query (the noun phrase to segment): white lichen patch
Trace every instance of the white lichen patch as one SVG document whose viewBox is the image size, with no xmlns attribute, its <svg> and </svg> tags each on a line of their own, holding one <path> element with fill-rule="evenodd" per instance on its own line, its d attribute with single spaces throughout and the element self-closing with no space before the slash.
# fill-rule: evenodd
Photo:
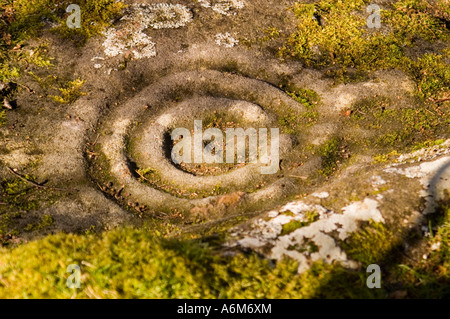
<svg viewBox="0 0 450 319">
<path fill-rule="evenodd" d="M 313 193 L 312 196 L 320 199 L 328 198 L 329 197 L 329 193 L 327 192 L 322 192 L 318 193 Z"/>
<path fill-rule="evenodd" d="M 292 202 L 287 204 L 277 211 L 272 211 L 268 213 L 268 217 L 272 219 L 268 221 L 259 218 L 252 226 L 252 230 L 249 234 L 250 236 L 257 237 L 264 243 L 268 240 L 277 238 L 281 234 L 283 225 L 295 221 L 299 221 L 303 222 L 307 221 L 306 213 L 310 212 L 314 212 L 318 214 L 318 219 L 324 218 L 333 212 L 319 205 L 308 205 L 301 201 L 297 202 Z"/>
<path fill-rule="evenodd" d="M 183 27 L 185 26 L 193 20 L 193 15 L 189 8 L 180 4 L 174 4 L 160 3 L 151 5 L 143 4 L 135 4 L 129 7 L 129 14 L 122 18 L 122 20 L 141 25 L 143 29 L 149 28 L 158 29 L 173 29 Z"/>
<path fill-rule="evenodd" d="M 148 36 L 136 27 L 130 26 L 119 29 L 111 28 L 105 32 L 106 38 L 103 43 L 105 54 L 110 57 L 114 57 L 128 52 L 133 54 L 135 58 L 139 58 L 152 57 L 156 55 L 156 50 L 155 45 Z"/>
<path fill-rule="evenodd" d="M 216 12 L 220 14 L 228 16 L 237 14 L 235 10 L 241 9 L 245 7 L 245 3 L 243 1 L 237 0 L 214 0 L 210 1 L 204 0 L 198 0 L 198 1 L 201 5 L 202 6 L 206 8 L 211 8 Z"/>
<path fill-rule="evenodd" d="M 304 217 L 304 213 L 307 212 L 313 212 L 311 211 L 318 213 L 320 219 L 321 218 L 325 218 L 327 215 L 333 213 L 322 206 L 318 205 L 308 205 L 301 201 L 297 201 L 299 202 L 292 202 L 287 204 L 280 209 L 280 213 L 286 212 L 290 212 L 294 214 L 294 218 L 293 220 L 305 221 Z"/>
<path fill-rule="evenodd" d="M 374 188 L 378 188 L 378 187 L 386 184 L 387 182 L 381 177 L 377 175 L 376 176 L 372 176 L 371 180 L 372 184 L 372 185 Z"/>
<path fill-rule="evenodd" d="M 211 7 L 211 5 L 210 1 L 206 0 L 197 0 L 197 1 L 202 7 L 209 8 Z"/>
<path fill-rule="evenodd" d="M 429 178 L 434 174 L 450 160 L 450 157 L 444 157 L 437 160 L 430 162 L 426 162 L 419 165 L 405 168 L 393 168 L 393 167 L 385 169 L 385 172 L 392 173 L 398 173 L 403 175 L 409 178 L 421 178 L 421 185 L 425 186 L 429 185 Z"/>
<path fill-rule="evenodd" d="M 348 259 L 346 254 L 338 245 L 337 240 L 344 240 L 352 233 L 358 230 L 359 224 L 364 221 L 385 222 L 378 208 L 378 202 L 372 199 L 367 198 L 361 202 L 356 202 L 342 209 L 343 214 L 336 214 L 319 205 L 308 205 L 301 201 L 289 203 L 280 209 L 278 215 L 276 211 L 269 212 L 268 216 L 275 216 L 269 220 L 259 219 L 252 225 L 252 229 L 245 234 L 243 238 L 237 241 L 234 246 L 249 248 L 259 250 L 269 258 L 279 260 L 287 256 L 298 261 L 299 265 L 298 271 L 302 272 L 308 269 L 312 262 L 321 260 L 330 263 L 337 261 L 348 267 L 356 267 L 357 263 Z M 318 220 L 306 226 L 297 229 L 286 235 L 282 235 L 283 225 L 295 221 L 305 221 L 305 212 L 315 211 L 320 215 Z M 289 211 L 290 215 L 282 214 Z"/>
<path fill-rule="evenodd" d="M 130 6 L 125 16 L 121 20 L 120 27 L 108 29 L 105 33 L 106 38 L 103 43 L 105 54 L 110 57 L 114 57 L 123 54 L 132 54 L 134 58 L 139 59 L 152 57 L 156 55 L 155 43 L 151 41 L 151 38 L 143 32 L 149 28 L 158 29 L 177 28 L 185 26 L 192 21 L 193 16 L 191 11 L 186 7 L 180 4 L 172 4 L 161 3 L 152 5 L 142 4 L 135 4 Z"/>
<path fill-rule="evenodd" d="M 239 43 L 239 41 L 232 37 L 230 33 L 228 33 L 228 32 L 224 34 L 220 33 L 215 36 L 215 41 L 219 46 L 223 46 L 228 48 L 232 48 L 233 47 Z"/>
</svg>

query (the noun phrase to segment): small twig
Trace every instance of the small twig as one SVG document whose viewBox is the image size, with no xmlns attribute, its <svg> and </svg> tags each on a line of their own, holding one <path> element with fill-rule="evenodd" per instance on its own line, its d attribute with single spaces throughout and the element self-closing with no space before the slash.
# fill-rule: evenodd
<svg viewBox="0 0 450 319">
<path fill-rule="evenodd" d="M 435 114 L 428 109 L 425 109 L 427 112 L 434 116 Z"/>
<path fill-rule="evenodd" d="M 42 184 L 37 183 L 28 179 L 20 174 L 14 171 L 11 167 L 7 167 L 10 172 L 22 180 L 38 188 L 45 189 L 49 189 L 62 191 L 66 191 L 71 192 L 72 190 L 60 188 L 52 187 L 48 187 Z M 77 189 L 76 191 L 78 191 Z"/>
<path fill-rule="evenodd" d="M 7 205 L 7 203 L 0 202 L 0 205 Z"/>
<path fill-rule="evenodd" d="M 97 134 L 97 136 L 93 144 L 91 145 L 95 146 L 99 138 L 100 134 Z"/>
<path fill-rule="evenodd" d="M 97 184 L 99 188 L 103 191 L 104 189 L 103 185 L 102 187 L 97 181 L 96 185 Z"/>
<path fill-rule="evenodd" d="M 97 134 L 97 136 L 94 142 L 93 143 L 89 143 L 88 141 L 87 145 L 94 146 L 95 146 L 99 138 L 99 134 Z"/>
<path fill-rule="evenodd" d="M 447 98 L 437 99 L 439 100 L 431 99 L 431 100 L 436 103 L 443 103 L 441 102 L 449 101 L 450 99 L 450 97 L 445 97 Z"/>
<path fill-rule="evenodd" d="M 301 176 L 289 175 L 289 177 L 298 178 L 304 180 L 308 179 L 306 178 L 308 177 Z"/>
<path fill-rule="evenodd" d="M 13 174 L 22 180 L 33 185 L 34 186 L 40 188 L 47 188 L 47 187 L 43 185 L 30 180 L 26 178 L 20 174 L 16 172 L 10 167 L 8 167 L 8 170 Z"/>
<path fill-rule="evenodd" d="M 85 151 L 88 153 L 90 157 L 94 157 L 99 156 L 99 153 L 88 151 L 90 150 Z"/>
<path fill-rule="evenodd" d="M 16 84 L 24 88 L 30 93 L 32 94 L 36 92 L 35 91 L 27 86 L 19 83 L 17 82 L 13 82 Z"/>
<path fill-rule="evenodd" d="M 137 170 L 134 171 L 144 180 L 150 183 L 151 183 L 151 181 L 145 177 Z"/>
</svg>

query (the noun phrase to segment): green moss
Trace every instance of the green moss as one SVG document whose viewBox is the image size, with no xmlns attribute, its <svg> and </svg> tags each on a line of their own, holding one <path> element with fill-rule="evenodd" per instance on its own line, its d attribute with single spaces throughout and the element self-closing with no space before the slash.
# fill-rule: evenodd
<svg viewBox="0 0 450 319">
<path fill-rule="evenodd" d="M 448 20 L 450 19 L 450 8 L 447 0 L 438 0 L 437 3 L 437 8 L 443 12 L 444 13 L 443 16 L 445 18 Z"/>
<path fill-rule="evenodd" d="M 25 182 L 20 179 L 14 179 L 12 180 L 4 180 L 1 184 L 0 195 L 3 195 L 4 199 L 3 200 L 9 205 L 13 207 L 18 210 L 27 211 L 34 210 L 38 208 L 38 201 L 33 195 L 33 190 L 28 183 Z M 25 176 L 26 179 L 33 180 L 30 176 L 26 175 Z M 0 213 L 2 210 L 0 205 L 0 207 Z M 3 208 L 6 209 L 7 207 Z"/>
<path fill-rule="evenodd" d="M 264 30 L 263 29 L 265 36 L 259 39 L 262 43 L 263 42 L 278 38 L 280 35 L 280 30 L 274 27 L 270 27 Z"/>
<path fill-rule="evenodd" d="M 289 234 L 298 229 L 305 226 L 305 223 L 301 221 L 293 221 L 283 225 L 281 235 L 282 236 Z"/>
<path fill-rule="evenodd" d="M 37 188 L 30 183 L 18 178 L 4 179 L 0 184 L 0 214 L 2 228 L 0 235 L 20 234 L 24 231 L 38 230 L 42 230 L 53 223 L 51 216 L 45 215 L 36 223 L 31 226 L 25 226 L 21 223 L 14 220 L 18 218 L 27 217 L 27 212 L 29 212 L 48 207 L 53 204 L 61 195 L 60 193 L 51 191 L 50 189 Z M 27 174 L 22 176 L 29 181 L 35 181 L 34 177 Z M 0 244 L 7 243 L 9 238 L 0 236 Z M 29 170 L 34 164 L 28 166 Z"/>
<path fill-rule="evenodd" d="M 14 179 L 12 180 L 6 180 L 2 183 L 2 187 L 5 194 L 8 195 L 17 195 L 24 194 L 28 191 L 29 185 L 25 184 L 27 183 L 20 179 Z M 30 179 L 30 177 L 29 176 L 25 176 L 25 178 Z"/>
<path fill-rule="evenodd" d="M 413 145 L 412 147 L 412 151 L 416 151 L 425 148 L 427 148 L 440 145 L 444 143 L 446 141 L 443 139 L 439 139 L 437 140 L 431 141 L 427 141 Z"/>
<path fill-rule="evenodd" d="M 87 230 L 83 233 L 86 235 L 94 235 L 96 232 L 96 227 L 95 225 L 91 225 L 88 230 Z"/>
<path fill-rule="evenodd" d="M 416 137 L 423 140 L 434 136 L 433 132 L 440 128 L 445 129 L 450 123 L 450 109 L 440 109 L 431 104 L 428 104 L 419 109 L 409 108 L 403 109 L 399 114 L 403 128 L 402 132 L 403 138 L 412 137 Z"/>
<path fill-rule="evenodd" d="M 147 174 L 151 174 L 157 172 L 153 169 L 151 168 L 147 168 L 145 169 L 140 169 L 137 171 L 139 175 L 144 176 L 144 178 Z"/>
<path fill-rule="evenodd" d="M 80 44 L 84 44 L 90 37 L 100 34 L 105 29 L 111 25 L 113 21 L 121 15 L 126 6 L 122 1 L 108 0 L 79 0 L 75 2 L 80 5 L 81 11 L 81 28 L 77 28 L 71 29 L 67 27 L 64 18 L 60 26 L 60 27 L 55 30 L 64 37 L 75 41 Z M 66 1 L 66 3 L 73 3 L 73 1 Z"/>
<path fill-rule="evenodd" d="M 44 215 L 41 219 L 37 224 L 29 224 L 23 229 L 27 232 L 38 231 L 46 228 L 47 227 L 51 226 L 54 222 L 53 218 L 49 215 Z"/>
<path fill-rule="evenodd" d="M 98 34 L 111 24 L 112 20 L 120 15 L 125 6 L 123 2 L 111 0 L 76 0 L 78 1 L 64 0 L 53 1 L 47 0 L 37 0 L 33 1 L 19 0 L 14 1 L 0 1 L 0 7 L 5 10 L 9 10 L 11 17 L 10 31 L 15 34 L 17 39 L 23 41 L 29 37 L 38 35 L 46 19 L 58 24 L 54 31 L 66 38 L 71 39 L 81 44 L 91 37 Z M 66 20 L 69 15 L 65 11 L 70 4 L 79 4 L 81 11 L 81 28 L 77 28 L 71 29 L 67 27 Z"/>
<path fill-rule="evenodd" d="M 389 161 L 392 158 L 400 155 L 397 151 L 393 151 L 387 154 L 383 154 L 377 155 L 373 157 L 374 163 L 385 163 Z"/>
<path fill-rule="evenodd" d="M 81 0 L 74 2 L 81 6 L 82 20 L 82 29 L 69 29 L 66 25 L 66 18 L 65 8 L 74 1 L 62 0 L 58 1 L 42 0 L 29 1 L 21 0 L 11 1 L 1 0 L 0 5 L 0 14 L 2 23 L 0 25 L 0 82 L 9 83 L 9 82 L 18 83 L 25 68 L 33 67 L 48 68 L 52 66 L 51 59 L 47 55 L 47 50 L 45 44 L 34 47 L 27 46 L 26 41 L 33 37 L 40 35 L 46 21 L 51 21 L 59 24 L 55 31 L 66 37 L 70 37 L 79 43 L 83 43 L 91 36 L 98 34 L 111 23 L 112 19 L 118 15 L 124 7 L 123 3 L 110 0 L 93 1 L 89 0 Z M 75 79 L 68 88 L 61 88 L 61 97 L 53 97 L 61 103 L 69 103 L 82 93 L 72 89 L 80 83 Z M 0 115 L 0 126 L 5 119 L 3 111 Z M 0 96 L 1 101 L 5 96 Z M 8 94 L 13 95 L 15 91 Z"/>
<path fill-rule="evenodd" d="M 315 64 L 320 65 L 335 62 L 336 58 L 346 65 L 350 65 L 352 58 L 356 54 L 351 54 L 352 48 L 355 44 L 355 39 L 359 39 L 362 35 L 362 27 L 364 24 L 362 19 L 358 20 L 351 17 L 350 13 L 357 7 L 363 6 L 364 1 L 350 1 L 344 2 L 330 0 L 332 1 L 321 1 L 315 4 L 296 3 L 293 9 L 294 13 L 299 20 L 298 31 L 288 37 L 286 45 L 281 51 L 281 54 L 295 57 L 299 59 L 307 65 Z M 317 18 L 326 19 L 327 24 L 324 28 L 320 24 Z M 314 48 L 321 50 L 322 54 L 316 56 Z"/>
<path fill-rule="evenodd" d="M 28 48 L 28 50 L 23 50 L 24 42 L 32 35 L 37 35 L 43 18 L 47 17 L 49 11 L 42 6 L 42 2 L 36 1 L 0 1 L 0 14 L 2 21 L 0 28 L 0 82 L 6 82 L 15 81 L 20 77 L 24 65 L 32 64 L 41 67 L 47 67 L 51 65 L 50 59 L 45 55 L 45 45 L 41 45 L 36 48 Z"/>
<path fill-rule="evenodd" d="M 86 81 L 82 80 L 79 78 L 73 80 L 69 78 L 71 76 L 61 76 L 52 75 L 40 76 L 29 70 L 28 74 L 32 79 L 38 83 L 40 87 L 44 90 L 46 96 L 50 97 L 54 101 L 58 103 L 65 104 L 73 103 L 80 97 L 86 95 L 81 89 Z"/>
<path fill-rule="evenodd" d="M 372 2 L 363 0 L 342 1 L 338 0 L 322 0 L 312 4 L 296 3 L 292 9 L 298 20 L 297 31 L 286 36 L 285 44 L 280 51 L 281 56 L 298 59 L 308 66 L 321 67 L 328 67 L 331 74 L 343 81 L 350 71 L 355 68 L 359 71 L 392 68 L 399 68 L 412 73 L 416 68 L 415 63 L 406 54 L 405 47 L 413 46 L 419 38 L 430 41 L 441 40 L 449 40 L 450 34 L 443 21 L 438 17 L 433 16 L 428 10 L 429 5 L 427 1 L 419 0 L 410 0 L 398 1 L 381 12 L 383 29 L 368 29 L 366 25 L 367 14 L 364 9 Z M 419 64 L 428 63 L 419 59 Z"/>
<path fill-rule="evenodd" d="M 299 88 L 289 83 L 288 79 L 282 79 L 279 87 L 298 103 L 305 107 L 306 111 L 304 112 L 300 112 L 296 109 L 284 105 L 276 109 L 276 112 L 278 116 L 278 123 L 284 134 L 301 134 L 303 127 L 314 124 L 318 119 L 320 115 L 316 109 L 316 107 L 320 101 L 320 97 L 315 91 L 307 89 Z"/>
<path fill-rule="evenodd" d="M 427 258 L 420 261 L 414 264 L 407 262 L 397 265 L 393 271 L 392 280 L 397 286 L 401 285 L 404 289 L 408 291 L 408 297 L 413 298 L 439 298 L 448 299 L 450 296 L 450 205 L 442 205 L 430 219 L 430 236 L 427 241 L 428 254 L 426 254 Z"/>
<path fill-rule="evenodd" d="M 318 171 L 325 176 L 329 176 L 333 174 L 336 170 L 339 162 L 342 158 L 341 154 L 342 146 L 342 141 L 338 137 L 334 137 L 329 140 L 322 145 L 319 149 L 319 153 L 322 158 L 322 168 Z"/>
<path fill-rule="evenodd" d="M 292 109 L 287 107 L 283 107 L 281 113 L 283 113 L 279 116 L 278 121 L 278 123 L 283 133 L 288 134 L 295 134 L 299 126 L 298 115 L 296 111 Z"/>
<path fill-rule="evenodd" d="M 370 98 L 359 101 L 353 105 L 349 119 L 348 128 L 353 131 L 348 134 L 353 134 L 357 139 L 355 128 L 365 130 L 366 137 L 363 143 L 372 149 L 382 148 L 386 151 L 390 150 L 394 151 L 409 150 L 412 143 L 418 144 L 445 134 L 450 123 L 450 114 L 448 108 L 441 108 L 432 103 L 427 102 L 421 103 L 413 107 L 395 108 L 392 101 L 383 97 Z"/>
<path fill-rule="evenodd" d="M 402 140 L 402 138 L 396 131 L 395 133 L 391 133 L 385 134 L 376 139 L 376 144 L 384 146 L 390 146 L 392 147 L 396 145 L 397 143 L 398 142 Z"/>
<path fill-rule="evenodd" d="M 388 186 L 380 186 L 382 187 L 377 187 L 378 190 L 376 190 L 370 193 L 370 195 L 374 196 L 380 194 L 381 194 L 389 190 L 391 188 Z"/>
<path fill-rule="evenodd" d="M 2 59 L 0 66 L 0 81 L 3 82 L 7 82 L 20 76 L 20 72 L 18 68 L 14 66 L 9 63 L 11 61 L 5 61 L 5 59 Z M 11 57 L 7 57 L 12 59 L 14 59 Z"/>
<path fill-rule="evenodd" d="M 30 65 L 47 68 L 51 66 L 51 59 L 46 55 L 47 50 L 43 44 L 35 48 L 29 46 L 25 51 L 26 41 L 41 34 L 46 21 L 59 24 L 53 30 L 64 37 L 69 38 L 80 44 L 85 43 L 88 38 L 98 34 L 111 24 L 112 20 L 119 16 L 125 6 L 122 2 L 111 0 L 102 0 L 98 1 L 88 0 L 69 1 L 65 0 L 52 1 L 48 0 L 36 0 L 32 1 L 22 0 L 11 1 L 7 0 L 0 0 L 0 14 L 2 23 L 0 25 L 0 82 L 8 83 L 18 81 L 22 75 L 24 69 Z M 68 16 L 65 11 L 68 5 L 74 3 L 81 6 L 82 27 L 78 29 L 69 29 L 65 23 Z M 60 88 L 61 96 L 55 96 L 54 99 L 62 103 L 69 103 L 82 93 L 73 88 L 80 84 L 79 80 L 75 80 L 66 87 Z"/>
<path fill-rule="evenodd" d="M 0 1 L 0 6 L 4 14 L 5 20 L 7 21 L 10 33 L 14 40 L 23 41 L 27 39 L 31 36 L 37 35 L 44 24 L 44 19 L 55 19 L 55 6 L 54 8 L 55 1 L 42 0 L 32 1 L 19 0 L 13 1 L 4 1 Z"/>
<path fill-rule="evenodd" d="M 428 99 L 438 99 L 450 91 L 450 66 L 449 62 L 450 56 L 450 50 L 446 50 L 443 54 L 426 54 L 412 63 L 410 71 L 418 84 L 418 95 L 423 98 Z"/>
<path fill-rule="evenodd" d="M 306 89 L 296 88 L 292 88 L 291 90 L 287 90 L 286 93 L 299 103 L 300 103 L 309 109 L 314 107 L 320 100 L 319 96 L 315 91 Z"/>
<path fill-rule="evenodd" d="M 362 227 L 361 231 L 355 232 L 348 238 L 345 241 L 342 245 L 346 252 L 349 258 L 361 262 L 364 268 L 371 264 L 379 264 L 388 262 L 387 258 L 391 255 L 392 251 L 399 243 L 399 238 L 392 233 L 383 223 L 370 222 L 367 226 Z"/>
<path fill-rule="evenodd" d="M 289 234 L 298 229 L 309 225 L 315 221 L 319 218 L 319 214 L 316 212 L 306 212 L 305 215 L 305 220 L 303 221 L 297 221 L 295 220 L 283 225 L 281 235 L 282 236 Z"/>
<path fill-rule="evenodd" d="M 281 212 L 282 215 L 291 216 L 289 217 L 294 217 L 295 215 L 294 213 L 289 210 Z"/>
<path fill-rule="evenodd" d="M 347 271 L 337 266 L 328 266 L 321 263 L 314 264 L 311 270 L 301 275 L 297 274 L 297 264 L 289 259 L 273 265 L 255 255 L 245 255 L 239 254 L 233 257 L 225 257 L 215 253 L 213 248 L 198 241 L 165 240 L 156 238 L 149 232 L 130 229 L 119 229 L 99 235 L 79 235 L 61 234 L 52 236 L 11 249 L 0 249 L 1 264 L 0 297 L 7 298 L 148 298 L 269 298 L 360 297 L 375 297 L 380 291 L 372 291 L 366 288 L 364 274 Z M 70 264 L 76 264 L 81 267 L 82 277 L 81 289 L 69 289 L 66 285 L 66 280 L 70 274 L 65 271 Z"/>
<path fill-rule="evenodd" d="M 366 120 L 371 123 L 369 128 L 378 128 L 383 121 L 387 118 L 392 116 L 394 111 L 389 109 L 388 109 L 391 103 L 390 99 L 383 97 L 377 97 L 375 98 L 369 98 L 363 99 L 355 103 L 352 108 L 350 118 L 355 121 L 359 121 Z"/>
<path fill-rule="evenodd" d="M 81 88 L 85 82 L 80 79 L 76 79 L 76 80 L 68 82 L 65 87 L 59 88 L 60 94 L 59 96 L 50 96 L 54 101 L 63 104 L 67 104 L 75 102 L 80 96 L 86 95 L 87 94 L 83 92 L 82 93 Z"/>
<path fill-rule="evenodd" d="M 61 197 L 61 193 L 50 189 L 38 188 L 34 186 L 30 183 L 18 178 L 5 179 L 0 182 L 0 245 L 4 244 L 7 245 L 12 238 L 25 232 L 45 230 L 49 226 L 53 224 L 53 218 L 49 215 L 45 214 L 40 218 L 33 217 L 29 212 L 35 212 L 47 208 L 55 203 L 57 199 Z M 22 176 L 29 181 L 37 182 L 33 176 L 26 174 Z M 36 164 L 32 163 L 27 168 L 28 171 Z M 24 219 L 28 220 L 29 225 L 24 225 Z"/>
<path fill-rule="evenodd" d="M 299 122 L 297 113 L 293 110 L 289 108 L 283 108 L 282 115 L 279 117 L 278 122 L 281 128 L 283 133 L 288 134 L 292 134 L 296 133 L 296 129 L 298 129 Z"/>
<path fill-rule="evenodd" d="M 301 134 L 303 128 L 309 126 L 313 124 L 317 121 L 319 117 L 319 113 L 313 109 L 302 113 L 299 113 L 298 111 L 286 106 L 282 106 L 277 112 L 279 117 L 278 118 L 278 123 L 281 129 L 284 134 Z"/>
<path fill-rule="evenodd" d="M 366 17 L 355 15 L 357 10 L 364 10 L 366 5 L 370 4 L 370 1 L 355 0 L 351 1 L 324 0 L 314 5 L 306 4 L 297 4 L 293 11 L 301 21 L 299 27 L 300 28 L 307 24 L 313 27 L 308 32 L 302 35 L 303 43 L 310 46 L 318 45 L 323 51 L 321 62 L 326 64 L 337 63 L 346 67 L 360 67 L 369 68 L 394 65 L 403 59 L 403 51 L 401 47 L 405 44 L 410 44 L 415 37 L 421 37 L 427 39 L 445 38 L 443 23 L 437 19 L 421 11 L 406 10 L 413 4 L 416 10 L 424 10 L 415 5 L 421 1 L 397 1 L 391 10 L 383 10 L 382 15 L 383 23 L 389 24 L 393 30 L 386 35 L 379 32 L 369 32 L 366 28 Z M 313 18 L 314 13 L 326 21 L 326 25 L 322 26 Z M 305 47 L 303 58 L 312 60 L 312 52 Z"/>
<path fill-rule="evenodd" d="M 0 214 L 0 242 L 2 242 L 3 241 L 2 236 L 4 236 L 8 234 L 11 234 L 15 232 L 15 229 L 13 229 L 15 219 L 20 217 L 22 215 L 18 212 L 5 212 L 7 213 Z"/>
<path fill-rule="evenodd" d="M 1 110 L 0 113 L 0 126 L 4 125 L 6 122 L 6 112 L 5 110 Z"/>
<path fill-rule="evenodd" d="M 420 0 L 401 0 L 393 4 L 393 10 L 384 10 L 382 13 L 389 24 L 392 26 L 393 32 L 398 38 L 402 39 L 405 43 L 410 44 L 415 38 L 419 37 L 429 41 L 439 39 L 444 39 L 449 35 L 444 33 L 445 25 L 442 21 L 428 13 L 426 10 L 429 5 L 428 1 Z"/>
<path fill-rule="evenodd" d="M 319 114 L 314 107 L 319 103 L 320 99 L 318 94 L 314 91 L 305 89 L 299 89 L 297 88 L 293 91 L 286 91 L 286 93 L 299 103 L 305 107 L 307 111 L 300 115 L 308 121 L 308 125 L 311 125 L 318 121 Z M 293 120 L 288 120 L 284 125 L 290 124 Z"/>
</svg>

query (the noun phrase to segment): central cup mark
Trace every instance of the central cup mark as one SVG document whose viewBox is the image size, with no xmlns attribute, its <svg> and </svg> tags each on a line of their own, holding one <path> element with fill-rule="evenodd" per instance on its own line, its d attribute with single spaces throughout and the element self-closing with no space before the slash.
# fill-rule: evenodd
<svg viewBox="0 0 450 319">
<path fill-rule="evenodd" d="M 178 141 L 172 149 L 171 154 L 172 161 L 177 165 L 194 163 L 199 164 L 205 163 L 209 164 L 216 163 L 220 164 L 224 162 L 224 152 L 226 164 L 246 163 L 247 157 L 247 139 L 248 141 L 248 163 L 257 164 L 259 159 L 259 164 L 267 164 L 261 168 L 261 174 L 267 175 L 277 173 L 279 169 L 279 128 L 270 128 L 270 154 L 269 151 L 268 128 L 262 128 L 257 129 L 253 128 L 226 128 L 225 133 L 220 129 L 216 128 L 209 128 L 203 132 L 203 125 L 201 120 L 194 120 L 194 137 L 187 128 L 177 128 L 173 130 L 171 137 L 173 141 Z M 211 142 L 206 147 L 204 142 Z"/>
</svg>

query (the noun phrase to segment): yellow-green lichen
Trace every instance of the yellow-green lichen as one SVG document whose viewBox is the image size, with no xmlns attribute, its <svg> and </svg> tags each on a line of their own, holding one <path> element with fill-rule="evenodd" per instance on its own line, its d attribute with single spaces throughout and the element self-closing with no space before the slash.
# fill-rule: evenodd
<svg viewBox="0 0 450 319">
<path fill-rule="evenodd" d="M 60 91 L 60 95 L 58 96 L 51 96 L 52 99 L 56 102 L 63 104 L 73 103 L 75 101 L 81 96 L 85 95 L 87 94 L 83 92 L 82 93 L 81 88 L 85 82 L 86 81 L 80 80 L 82 79 L 77 79 L 73 81 L 69 81 L 66 86 L 58 89 Z"/>
</svg>

